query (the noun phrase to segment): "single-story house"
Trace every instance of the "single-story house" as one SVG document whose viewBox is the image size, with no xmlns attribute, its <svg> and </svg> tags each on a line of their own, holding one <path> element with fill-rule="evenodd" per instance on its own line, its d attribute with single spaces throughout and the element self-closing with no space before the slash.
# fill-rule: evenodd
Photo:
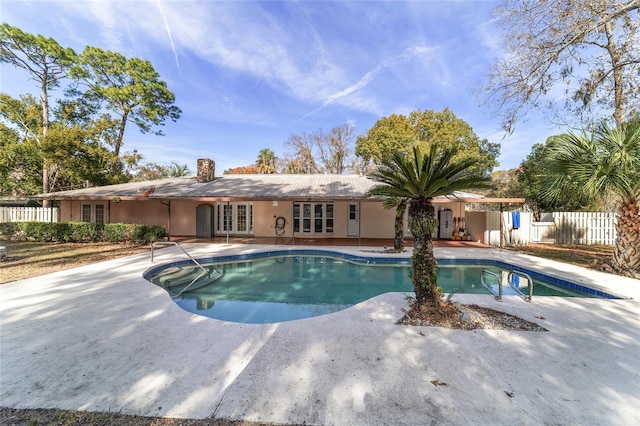
<svg viewBox="0 0 640 426">
<path fill-rule="evenodd" d="M 365 195 L 377 182 L 361 175 L 298 175 L 282 174 L 230 175 L 215 176 L 215 163 L 208 159 L 199 159 L 196 176 L 164 179 L 71 190 L 42 195 L 39 198 L 57 201 L 60 208 L 59 221 L 83 221 L 105 223 L 141 223 L 151 225 L 164 225 L 171 236 L 186 236 L 204 238 L 219 236 L 356 238 L 393 238 L 395 211 L 382 208 L 382 198 L 369 198 Z M 465 220 L 465 203 L 490 202 L 501 202 L 496 199 L 488 199 L 476 194 L 455 192 L 450 195 L 433 199 L 441 222 L 436 238 L 451 238 L 456 228 L 472 228 Z M 523 202 L 523 199 L 504 199 L 503 202 Z M 474 227 L 479 234 L 483 230 L 481 225 Z M 481 237 L 472 234 L 473 240 L 480 241 Z M 409 235 L 405 217 L 405 233 Z"/>
</svg>

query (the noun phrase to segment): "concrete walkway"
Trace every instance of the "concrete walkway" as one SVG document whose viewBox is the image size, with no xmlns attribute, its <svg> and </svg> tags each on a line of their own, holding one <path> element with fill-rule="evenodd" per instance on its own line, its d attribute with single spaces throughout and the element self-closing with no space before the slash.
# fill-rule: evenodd
<svg viewBox="0 0 640 426">
<path fill-rule="evenodd" d="M 554 275 L 566 276 L 634 299 L 622 300 L 540 297 L 530 304 L 511 296 L 501 303 L 482 295 L 456 295 L 456 300 L 500 309 L 545 326 L 549 332 L 522 332 L 487 330 L 468 331 L 394 325 L 406 304 L 403 294 L 387 293 L 343 311 L 309 319 L 274 324 L 254 325 L 225 322 L 193 315 L 176 306 L 164 290 L 142 279 L 142 273 L 151 266 L 148 254 L 132 256 L 0 286 L 0 406 L 19 408 L 53 408 L 120 412 L 144 415 L 195 418 L 209 417 L 298 424 L 404 424 L 413 425 L 436 424 L 527 424 L 640 425 L 640 282 L 541 259 L 493 249 L 446 249 L 436 249 L 437 257 L 500 258 Z M 264 250 L 267 246 L 193 244 L 185 247 L 197 256 Z M 156 264 L 183 258 L 177 248 L 167 248 L 156 252 Z M 332 247 L 337 251 L 363 253 L 359 248 Z"/>
</svg>

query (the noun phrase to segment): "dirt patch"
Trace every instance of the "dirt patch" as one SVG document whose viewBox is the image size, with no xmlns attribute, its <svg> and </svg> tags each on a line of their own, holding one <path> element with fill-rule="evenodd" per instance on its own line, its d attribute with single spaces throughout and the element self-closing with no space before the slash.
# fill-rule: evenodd
<svg viewBox="0 0 640 426">
<path fill-rule="evenodd" d="M 540 244 L 530 243 L 526 246 L 506 247 L 506 249 L 515 251 L 526 254 L 572 264 L 595 270 L 633 278 L 640 279 L 640 271 L 636 271 L 626 270 L 622 271 L 615 267 L 612 262 L 613 246 L 593 245 L 548 244 Z"/>
<path fill-rule="evenodd" d="M 539 332 L 548 330 L 537 324 L 507 313 L 473 304 L 469 305 L 462 304 L 458 305 L 450 302 L 443 302 L 440 308 L 436 309 L 427 307 L 420 307 L 413 303 L 408 311 L 404 309 L 405 315 L 396 323 L 401 325 L 422 326 L 434 326 L 455 329 L 469 330 L 480 329 L 531 331 Z"/>
<path fill-rule="evenodd" d="M 540 244 L 530 243 L 524 246 L 505 247 L 506 249 L 522 253 L 573 264 L 594 269 L 600 269 L 603 264 L 610 264 L 612 258 L 613 246 L 589 245 L 551 244 Z"/>
<path fill-rule="evenodd" d="M 154 417 L 147 417 L 135 415 L 127 415 L 119 413 L 107 413 L 51 409 L 22 409 L 0 408 L 0 425 L 7 426 L 23 426 L 46 425 L 69 426 L 125 425 L 134 426 L 276 426 L 280 424 L 254 422 L 220 419 L 181 419 Z"/>
</svg>

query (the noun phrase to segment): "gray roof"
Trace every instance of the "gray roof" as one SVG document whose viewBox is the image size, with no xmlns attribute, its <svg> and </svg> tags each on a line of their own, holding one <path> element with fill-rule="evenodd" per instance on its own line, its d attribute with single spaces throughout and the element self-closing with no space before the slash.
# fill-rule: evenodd
<svg viewBox="0 0 640 426">
<path fill-rule="evenodd" d="M 58 192 L 40 196 L 40 197 L 60 200 L 67 199 L 110 199 L 116 197 L 123 199 L 143 197 L 145 192 L 149 192 L 148 197 L 159 199 L 228 199 L 243 200 L 328 199 L 364 199 L 368 190 L 378 183 L 360 175 L 326 175 L 322 174 L 306 175 L 276 174 L 267 175 L 263 174 L 244 175 L 223 175 L 205 183 L 198 183 L 195 177 L 184 177 L 113 185 Z"/>
<path fill-rule="evenodd" d="M 57 200 L 71 200 L 112 199 L 118 197 L 123 200 L 148 198 L 156 199 L 227 200 L 298 200 L 364 200 L 368 191 L 378 183 L 364 176 L 356 175 L 308 174 L 303 175 L 281 174 L 220 175 L 210 182 L 198 183 L 196 177 L 186 177 L 137 182 L 56 192 L 35 197 Z M 477 194 L 462 192 L 454 192 L 448 196 L 434 198 L 434 202 L 508 202 L 510 200 L 523 203 L 524 199 L 490 199 Z M 381 198 L 371 198 L 376 200 Z"/>
</svg>

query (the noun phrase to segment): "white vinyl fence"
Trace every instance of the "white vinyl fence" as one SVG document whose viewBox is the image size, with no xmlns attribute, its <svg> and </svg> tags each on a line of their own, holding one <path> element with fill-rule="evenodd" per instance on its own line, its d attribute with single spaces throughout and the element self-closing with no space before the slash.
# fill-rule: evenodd
<svg viewBox="0 0 640 426">
<path fill-rule="evenodd" d="M 544 213 L 538 222 L 533 222 L 533 215 L 529 212 L 518 212 L 519 227 L 514 222 L 515 218 L 513 212 L 503 212 L 502 219 L 498 211 L 489 211 L 487 212 L 467 212 L 467 223 L 471 234 L 475 240 L 494 246 L 507 245 L 523 245 L 529 242 L 590 245 L 614 245 L 616 236 L 616 213 L 585 212 L 562 212 Z"/>
<path fill-rule="evenodd" d="M 25 222 L 29 221 L 46 222 L 58 222 L 59 208 L 37 207 L 0 207 L 0 222 Z"/>
<path fill-rule="evenodd" d="M 532 228 L 532 242 L 553 242 L 565 244 L 606 245 L 612 245 L 615 243 L 616 233 L 615 225 L 617 213 L 585 212 L 555 212 L 543 214 L 540 222 L 534 222 Z"/>
</svg>

